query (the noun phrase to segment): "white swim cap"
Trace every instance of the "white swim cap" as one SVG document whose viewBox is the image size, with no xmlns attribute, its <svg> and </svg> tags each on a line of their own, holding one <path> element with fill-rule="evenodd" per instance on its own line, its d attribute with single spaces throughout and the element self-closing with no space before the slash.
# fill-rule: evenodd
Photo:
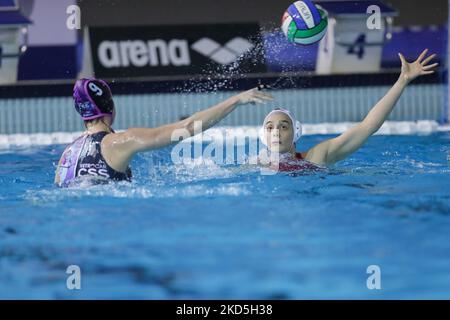
<svg viewBox="0 0 450 320">
<path fill-rule="evenodd" d="M 265 118 L 263 122 L 262 128 L 260 128 L 259 135 L 259 137 L 263 144 L 267 145 L 267 143 L 265 137 L 265 126 L 268 119 L 271 115 L 278 112 L 287 115 L 290 119 L 292 123 L 294 131 L 293 139 L 293 143 L 297 142 L 300 138 L 302 134 L 302 126 L 300 122 L 296 120 L 294 116 L 292 115 L 290 111 L 282 108 L 275 108 L 275 109 L 268 113 Z"/>
</svg>

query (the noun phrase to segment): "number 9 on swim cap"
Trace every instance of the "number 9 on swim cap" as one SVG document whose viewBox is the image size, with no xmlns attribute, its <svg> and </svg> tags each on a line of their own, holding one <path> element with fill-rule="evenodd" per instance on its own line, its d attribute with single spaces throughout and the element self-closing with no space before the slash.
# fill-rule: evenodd
<svg viewBox="0 0 450 320">
<path fill-rule="evenodd" d="M 324 36 L 327 30 L 328 21 L 327 16 L 327 12 L 319 6 L 314 4 L 309 0 L 303 0 L 301 1 L 297 1 L 289 6 L 282 18 L 282 31 L 290 42 L 305 45 L 311 45 L 321 40 Z"/>
</svg>

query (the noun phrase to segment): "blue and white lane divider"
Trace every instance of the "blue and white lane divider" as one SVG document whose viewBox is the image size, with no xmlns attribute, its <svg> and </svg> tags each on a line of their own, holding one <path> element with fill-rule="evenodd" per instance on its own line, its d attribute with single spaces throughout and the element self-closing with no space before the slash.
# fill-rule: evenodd
<svg viewBox="0 0 450 320">
<path fill-rule="evenodd" d="M 7 149 L 11 147 L 27 147 L 53 145 L 69 144 L 83 132 L 56 132 L 54 133 L 16 134 L 4 135 L 0 135 L 0 149 Z M 430 134 L 436 132 L 450 132 L 450 124 L 440 126 L 438 122 L 431 120 L 422 120 L 420 121 L 388 121 L 377 131 L 376 135 L 403 135 Z M 241 126 L 237 127 L 218 127 L 207 130 L 203 134 L 203 141 L 214 141 L 217 136 L 233 139 L 236 137 L 244 136 L 253 139 L 257 139 L 259 127 L 253 126 Z M 303 124 L 303 135 L 332 135 L 341 134 L 358 123 L 352 122 L 343 122 L 340 123 Z M 200 134 L 184 141 L 186 142 L 200 140 Z"/>
</svg>

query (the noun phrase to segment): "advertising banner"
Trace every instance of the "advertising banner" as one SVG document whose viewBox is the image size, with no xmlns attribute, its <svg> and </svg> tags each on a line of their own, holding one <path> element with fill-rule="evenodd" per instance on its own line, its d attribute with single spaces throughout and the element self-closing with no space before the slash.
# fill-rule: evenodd
<svg viewBox="0 0 450 320">
<path fill-rule="evenodd" d="M 144 77 L 206 74 L 210 75 L 221 74 L 231 74 L 235 75 L 251 73 L 258 73 L 266 71 L 264 56 L 258 24 L 220 24 L 214 25 L 158 26 L 108 27 L 90 27 L 89 34 L 94 72 L 97 77 L 113 78 L 118 77 Z"/>
</svg>

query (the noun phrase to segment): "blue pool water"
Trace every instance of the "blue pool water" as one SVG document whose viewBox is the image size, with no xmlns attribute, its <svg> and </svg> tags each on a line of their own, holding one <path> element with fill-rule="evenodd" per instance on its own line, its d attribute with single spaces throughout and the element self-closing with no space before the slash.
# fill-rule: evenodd
<svg viewBox="0 0 450 320">
<path fill-rule="evenodd" d="M 59 145 L 0 151 L 0 298 L 80 299 L 127 298 L 134 299 L 263 298 L 309 299 L 316 298 L 382 298 L 450 298 L 450 161 L 448 157 L 450 132 L 419 136 L 375 136 L 358 152 L 326 172 L 263 176 L 256 170 L 237 170 L 237 166 L 201 165 L 171 165 L 169 148 L 140 155 L 133 162 L 135 182 L 61 190 L 52 186 L 54 167 L 64 147 Z M 68 290 L 66 269 L 70 264 L 81 267 L 81 290 Z M 366 285 L 368 265 L 378 265 L 381 269 L 381 290 L 369 290 Z M 299 149 L 303 150 L 330 136 L 304 136 Z"/>
</svg>

